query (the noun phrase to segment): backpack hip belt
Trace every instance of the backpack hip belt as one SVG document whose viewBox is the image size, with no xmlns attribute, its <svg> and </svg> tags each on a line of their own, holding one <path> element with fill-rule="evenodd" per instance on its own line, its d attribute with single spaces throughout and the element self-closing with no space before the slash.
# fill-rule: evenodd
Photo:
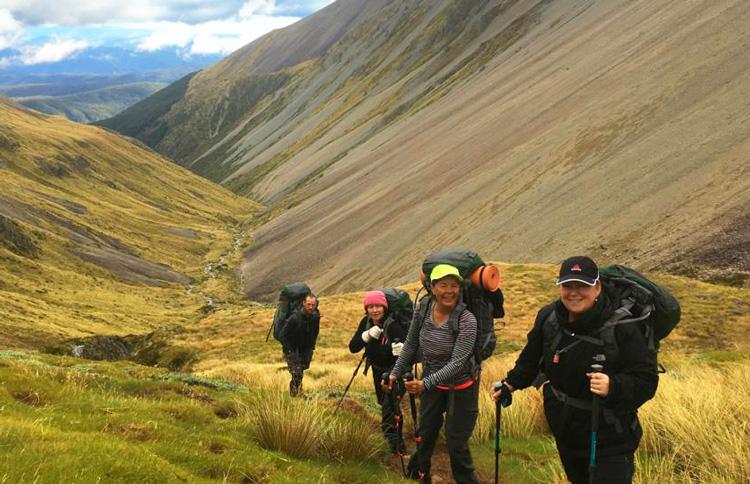
<svg viewBox="0 0 750 484">
<path fill-rule="evenodd" d="M 548 384 L 554 396 L 565 405 L 573 407 L 582 410 L 590 412 L 592 411 L 592 402 L 589 400 L 580 399 L 572 397 L 554 387 L 552 384 Z M 615 427 L 617 433 L 623 433 L 623 427 L 620 420 L 611 409 L 605 408 L 601 408 L 601 412 L 606 422 Z"/>
</svg>

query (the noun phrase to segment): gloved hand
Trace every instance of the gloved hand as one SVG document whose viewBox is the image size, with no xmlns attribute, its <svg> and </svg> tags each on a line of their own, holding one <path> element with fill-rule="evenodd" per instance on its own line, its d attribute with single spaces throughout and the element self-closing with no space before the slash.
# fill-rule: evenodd
<svg viewBox="0 0 750 484">
<path fill-rule="evenodd" d="M 366 344 L 371 340 L 376 340 L 382 335 L 383 330 L 380 326 L 374 325 L 369 330 L 362 332 L 362 339 Z"/>
<path fill-rule="evenodd" d="M 506 381 L 493 383 L 493 398 L 495 402 L 500 404 L 504 407 L 510 406 L 512 402 L 512 389 Z"/>
<path fill-rule="evenodd" d="M 392 343 L 392 354 L 397 357 L 399 356 L 404 345 L 403 343 L 399 342 L 397 343 Z"/>
</svg>

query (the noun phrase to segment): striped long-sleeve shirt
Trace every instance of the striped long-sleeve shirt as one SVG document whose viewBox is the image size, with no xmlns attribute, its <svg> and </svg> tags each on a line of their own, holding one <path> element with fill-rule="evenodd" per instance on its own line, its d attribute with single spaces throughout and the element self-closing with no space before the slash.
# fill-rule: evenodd
<svg viewBox="0 0 750 484">
<path fill-rule="evenodd" d="M 469 310 L 464 310 L 460 315 L 458 321 L 458 336 L 454 335 L 447 320 L 438 327 L 433 323 L 432 314 L 433 303 L 431 299 L 424 321 L 421 325 L 421 330 L 417 329 L 421 311 L 415 311 L 413 320 L 406 341 L 399 357 L 391 373 L 398 378 L 408 370 L 416 355 L 418 348 L 422 349 L 424 360 L 424 373 L 423 382 L 426 390 L 437 384 L 446 385 L 458 384 L 470 378 L 470 369 L 467 363 L 472 354 L 477 334 L 477 322 L 475 317 Z"/>
</svg>

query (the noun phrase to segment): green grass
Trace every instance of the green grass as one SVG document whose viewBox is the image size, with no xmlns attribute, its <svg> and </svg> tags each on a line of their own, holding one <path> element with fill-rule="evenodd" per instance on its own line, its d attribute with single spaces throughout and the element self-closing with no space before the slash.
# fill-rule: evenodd
<svg viewBox="0 0 750 484">
<path fill-rule="evenodd" d="M 152 152 L 102 130 L 16 108 L 0 102 L 0 111 L 4 120 L 0 148 L 5 186 L 0 202 L 0 343 L 8 347 L 36 348 L 70 338 L 97 335 L 142 334 L 166 327 L 180 327 L 202 318 L 201 308 L 206 302 L 200 290 L 217 291 L 215 298 L 224 300 L 237 293 L 225 272 L 209 275 L 202 269 L 222 258 L 233 265 L 247 243 L 247 221 L 260 207 L 180 168 Z M 186 283 L 192 283 L 195 291 L 187 292 Z"/>
<path fill-rule="evenodd" d="M 538 436 L 529 438 L 515 437 L 508 437 L 501 434 L 500 447 L 501 451 L 499 465 L 499 471 L 500 481 L 504 483 L 552 483 L 562 472 L 562 467 L 559 461 L 553 438 L 546 436 Z M 494 479 L 495 451 L 494 435 L 492 439 L 472 446 L 472 453 L 478 467 L 484 470 L 486 478 Z"/>
<path fill-rule="evenodd" d="M 92 482 L 110 480 L 137 482 L 214 482 L 219 480 L 250 482 L 269 480 L 276 482 L 345 482 L 370 482 L 375 475 L 387 482 L 393 481 L 377 455 L 379 441 L 354 440 L 360 423 L 348 417 L 332 421 L 329 410 L 311 408 L 321 419 L 308 419 L 311 402 L 291 401 L 285 396 L 254 391 L 250 395 L 246 388 L 201 378 L 181 376 L 128 363 L 94 363 L 81 367 L 76 359 L 20 352 L 2 352 L 0 356 L 0 482 Z M 317 427 L 319 431 L 311 433 L 314 445 L 297 453 L 286 453 L 259 438 L 257 427 L 272 420 L 284 423 L 285 414 L 276 411 L 254 418 L 270 401 L 291 409 L 305 422 Z"/>
</svg>

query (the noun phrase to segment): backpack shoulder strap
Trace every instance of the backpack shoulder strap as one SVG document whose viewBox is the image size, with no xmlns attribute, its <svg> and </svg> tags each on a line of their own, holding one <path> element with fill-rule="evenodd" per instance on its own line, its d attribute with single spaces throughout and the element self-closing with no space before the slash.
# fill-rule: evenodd
<svg viewBox="0 0 750 484">
<path fill-rule="evenodd" d="M 388 344 L 390 341 L 389 334 L 388 336 L 388 331 L 391 325 L 394 321 L 394 319 L 392 315 L 388 315 L 382 325 L 384 338 L 384 344 Z"/>
<path fill-rule="evenodd" d="M 615 313 L 602 327 L 600 331 L 604 345 L 604 350 L 609 362 L 619 360 L 619 346 L 616 340 L 615 331 L 617 327 L 626 324 L 638 323 L 646 320 L 651 316 L 653 309 L 653 305 L 640 306 L 639 315 L 632 312 L 638 309 L 635 298 L 629 297 L 622 301 L 623 305 L 615 311 Z M 649 349 L 655 350 L 655 345 L 653 331 L 649 324 L 645 324 L 647 342 Z"/>
<path fill-rule="evenodd" d="M 454 336 L 454 339 L 458 337 L 459 329 L 459 322 L 460 318 L 463 313 L 467 308 L 466 304 L 459 302 L 452 312 L 448 320 L 448 326 Z"/>
</svg>

